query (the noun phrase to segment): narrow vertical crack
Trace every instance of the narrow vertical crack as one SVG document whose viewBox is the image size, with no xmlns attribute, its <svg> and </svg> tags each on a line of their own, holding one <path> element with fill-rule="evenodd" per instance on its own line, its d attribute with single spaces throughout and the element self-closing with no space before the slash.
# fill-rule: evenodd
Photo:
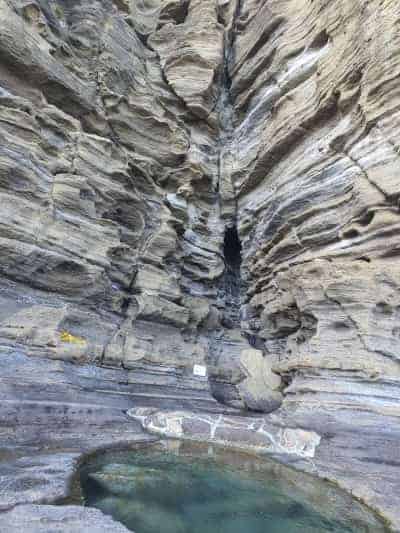
<svg viewBox="0 0 400 533">
<path fill-rule="evenodd" d="M 220 78 L 220 93 L 218 106 L 219 124 L 219 137 L 218 141 L 219 151 L 218 184 L 221 213 L 221 217 L 225 224 L 225 229 L 223 249 L 225 264 L 225 270 L 221 280 L 221 290 L 224 302 L 224 309 L 222 321 L 224 327 L 228 329 L 240 328 L 240 304 L 241 282 L 240 272 L 241 264 L 241 245 L 237 228 L 237 202 L 232 177 L 235 153 L 234 145 L 235 139 L 234 112 L 234 104 L 231 92 L 232 81 L 230 73 L 230 69 L 234 56 L 234 51 L 237 22 L 241 12 L 242 0 L 235 0 L 236 4 L 232 16 L 225 29 L 224 38 L 223 63 Z"/>
<path fill-rule="evenodd" d="M 234 147 L 234 108 L 231 90 L 232 81 L 230 73 L 230 69 L 234 56 L 234 48 L 235 32 L 237 25 L 237 20 L 240 15 L 242 0 L 236 0 L 235 9 L 230 22 L 225 30 L 224 39 L 223 59 L 220 77 L 220 85 L 219 100 L 217 105 L 217 109 L 219 118 L 219 130 L 218 147 L 219 151 L 218 170 L 218 186 L 221 208 L 221 217 L 233 223 L 236 217 L 236 200 L 234 188 L 232 181 L 232 175 L 235 152 Z"/>
<path fill-rule="evenodd" d="M 248 347 L 246 339 L 241 337 L 241 296 L 242 292 L 241 271 L 241 254 L 242 248 L 238 232 L 236 195 L 232 178 L 235 166 L 236 151 L 235 146 L 236 140 L 234 103 L 231 74 L 235 53 L 235 40 L 238 26 L 237 21 L 241 14 L 242 0 L 230 0 L 235 9 L 229 9 L 229 13 L 220 11 L 219 22 L 225 25 L 222 59 L 218 80 L 219 86 L 218 100 L 215 108 L 218 118 L 218 135 L 216 141 L 218 156 L 217 181 L 216 186 L 219 204 L 219 215 L 222 228 L 221 243 L 221 255 L 224 259 L 225 269 L 217 283 L 217 303 L 220 319 L 220 323 L 216 330 L 210 334 L 209 353 L 210 367 L 215 369 L 209 380 L 213 396 L 220 402 L 238 407 L 244 406 L 235 384 L 245 377 L 240 368 L 238 358 L 243 348 Z"/>
</svg>

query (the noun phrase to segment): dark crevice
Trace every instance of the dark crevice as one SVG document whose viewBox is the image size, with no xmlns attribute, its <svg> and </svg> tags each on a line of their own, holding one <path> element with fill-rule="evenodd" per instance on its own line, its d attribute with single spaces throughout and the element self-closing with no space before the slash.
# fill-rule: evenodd
<svg viewBox="0 0 400 533">
<path fill-rule="evenodd" d="M 241 258 L 241 252 L 242 248 L 236 227 L 231 227 L 226 230 L 224 238 L 224 256 L 227 267 L 234 271 L 240 270 Z"/>
<path fill-rule="evenodd" d="M 364 226 L 370 225 L 375 216 L 375 212 L 371 211 L 369 211 L 363 215 L 358 221 L 358 223 Z"/>
<path fill-rule="evenodd" d="M 263 339 L 254 334 L 249 333 L 245 331 L 245 336 L 250 346 L 255 349 L 263 351 L 265 348 L 265 344 Z"/>
<path fill-rule="evenodd" d="M 224 240 L 223 250 L 225 265 L 224 273 L 221 279 L 219 290 L 219 297 L 223 307 L 222 312 L 222 325 L 227 329 L 240 328 L 240 311 L 241 275 L 240 271 L 241 267 L 241 252 L 242 248 L 236 227 L 234 226 L 226 229 Z"/>
<path fill-rule="evenodd" d="M 161 10 L 159 22 L 157 30 L 161 28 L 165 24 L 172 22 L 178 25 L 185 23 L 189 13 L 189 0 L 185 0 L 175 4 L 168 5 L 163 9 Z"/>
<path fill-rule="evenodd" d="M 320 49 L 327 45 L 330 39 L 330 37 L 326 30 L 323 30 L 315 36 L 310 46 L 310 48 L 315 49 Z"/>
<path fill-rule="evenodd" d="M 350 229 L 350 230 L 343 232 L 343 238 L 348 239 L 354 239 L 359 237 L 360 235 L 359 231 L 355 229 Z"/>
</svg>

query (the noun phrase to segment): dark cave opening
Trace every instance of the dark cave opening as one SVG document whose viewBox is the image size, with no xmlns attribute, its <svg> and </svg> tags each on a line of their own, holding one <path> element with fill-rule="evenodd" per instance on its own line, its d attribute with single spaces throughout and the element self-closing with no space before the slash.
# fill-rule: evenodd
<svg viewBox="0 0 400 533">
<path fill-rule="evenodd" d="M 222 298 L 224 310 L 223 312 L 222 323 L 225 328 L 230 329 L 240 326 L 240 302 L 241 280 L 241 275 L 240 271 L 242 258 L 241 254 L 242 248 L 238 233 L 237 228 L 233 226 L 226 229 L 224 238 L 223 251 L 225 263 L 225 271 L 222 280 L 221 290 L 220 294 Z"/>
<path fill-rule="evenodd" d="M 225 262 L 227 267 L 234 271 L 240 271 L 242 246 L 240 241 L 236 227 L 230 227 L 226 229 L 224 240 L 224 249 L 223 247 Z"/>
</svg>

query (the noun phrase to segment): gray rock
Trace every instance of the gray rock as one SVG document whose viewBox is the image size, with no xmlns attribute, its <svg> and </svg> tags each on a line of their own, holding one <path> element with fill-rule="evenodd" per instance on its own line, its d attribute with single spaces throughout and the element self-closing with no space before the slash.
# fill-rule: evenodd
<svg viewBox="0 0 400 533">
<path fill-rule="evenodd" d="M 0 514 L 0 529 L 9 533 L 48 533 L 56 531 L 60 533 L 103 533 L 105 530 L 114 533 L 127 533 L 129 530 L 114 520 L 97 509 L 75 506 L 21 505 L 13 510 Z"/>
<path fill-rule="evenodd" d="M 366 0 L 361 8 L 353 1 L 181 0 L 98 0 L 94 1 L 2 0 L 0 4 L 0 434 L 6 457 L 14 447 L 24 457 L 23 445 L 46 457 L 49 450 L 62 454 L 59 484 L 38 486 L 14 460 L 5 474 L 8 481 L 21 474 L 21 485 L 4 492 L 4 506 L 41 500 L 66 491 L 64 458 L 99 444 L 97 434 L 105 432 L 105 443 L 114 443 L 127 421 L 124 411 L 137 406 L 225 414 L 233 411 L 216 403 L 272 413 L 266 420 L 274 427 L 293 428 L 322 436 L 313 465 L 298 459 L 301 467 L 334 480 L 382 512 L 399 528 L 399 487 L 400 279 L 399 216 L 398 3 Z M 247 439 L 247 429 L 217 428 L 221 439 Z M 211 425 L 193 416 L 187 419 L 187 430 L 200 432 Z M 120 436 L 124 443 L 141 431 L 135 423 Z M 194 375 L 194 365 L 206 366 L 205 376 Z M 251 354 L 244 364 L 242 353 Z"/>
<path fill-rule="evenodd" d="M 150 432 L 164 437 L 214 443 L 262 453 L 289 455 L 293 454 L 299 458 L 313 458 L 321 441 L 321 436 L 314 432 L 305 431 L 299 428 L 282 427 L 275 421 L 263 418 L 215 415 L 203 413 L 194 413 L 182 411 L 159 411 L 154 408 L 143 408 L 139 407 L 128 410 L 128 416 L 140 422 L 143 428 Z"/>
<path fill-rule="evenodd" d="M 268 413 L 277 410 L 282 403 L 283 397 L 279 390 L 281 386 L 281 379 L 278 374 L 273 373 L 270 365 L 268 361 L 260 350 L 250 349 L 242 351 L 240 360 L 241 366 L 247 377 L 239 384 L 238 389 L 244 403 L 248 409 Z"/>
</svg>

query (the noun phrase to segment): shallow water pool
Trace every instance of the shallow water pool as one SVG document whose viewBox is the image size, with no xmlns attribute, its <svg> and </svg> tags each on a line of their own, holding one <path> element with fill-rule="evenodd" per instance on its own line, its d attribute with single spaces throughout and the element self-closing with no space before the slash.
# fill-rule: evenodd
<svg viewBox="0 0 400 533">
<path fill-rule="evenodd" d="M 373 513 L 345 493 L 328 484 L 264 458 L 259 458 L 218 448 L 168 441 L 149 448 L 126 452 L 109 453 L 96 458 L 81 469 L 81 487 L 85 505 L 93 506 L 114 517 L 135 533 L 260 533 L 385 532 L 385 528 Z"/>
</svg>

